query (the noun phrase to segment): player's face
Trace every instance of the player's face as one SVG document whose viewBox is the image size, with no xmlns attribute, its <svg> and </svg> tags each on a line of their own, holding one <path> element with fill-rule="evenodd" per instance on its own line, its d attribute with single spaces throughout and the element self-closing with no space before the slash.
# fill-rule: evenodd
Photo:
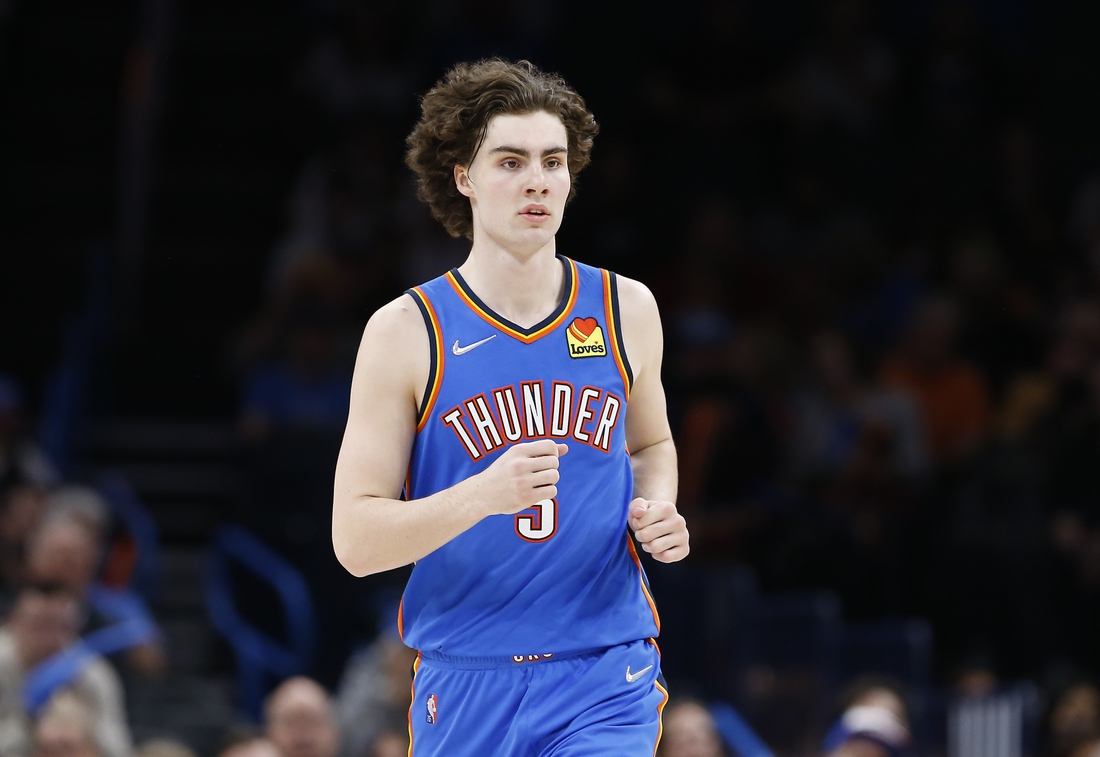
<svg viewBox="0 0 1100 757">
<path fill-rule="evenodd" d="M 543 111 L 522 115 L 497 115 L 489 121 L 485 141 L 469 167 L 456 167 L 455 174 L 458 189 L 471 199 L 475 245 L 483 235 L 507 250 L 532 253 L 549 244 L 560 226 L 570 187 L 570 179 L 566 159 L 567 132 L 559 118 Z"/>
</svg>

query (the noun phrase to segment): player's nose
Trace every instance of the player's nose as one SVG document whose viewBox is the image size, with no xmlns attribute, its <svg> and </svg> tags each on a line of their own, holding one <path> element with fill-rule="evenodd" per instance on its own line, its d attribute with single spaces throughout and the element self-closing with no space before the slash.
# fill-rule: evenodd
<svg viewBox="0 0 1100 757">
<path fill-rule="evenodd" d="M 533 167 L 533 169 L 525 191 L 528 195 L 537 194 L 546 194 L 549 190 L 549 184 L 546 178 L 545 174 L 540 166 Z"/>
</svg>

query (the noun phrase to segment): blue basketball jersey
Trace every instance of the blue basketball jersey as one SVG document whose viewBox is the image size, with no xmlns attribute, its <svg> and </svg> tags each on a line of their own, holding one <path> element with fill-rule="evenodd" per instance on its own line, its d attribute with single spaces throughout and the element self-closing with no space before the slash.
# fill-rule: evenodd
<svg viewBox="0 0 1100 757">
<path fill-rule="evenodd" d="M 417 649 L 471 657 L 567 653 L 605 647 L 658 635 L 659 621 L 626 523 L 634 483 L 625 437 L 625 421 L 632 375 L 622 345 L 615 274 L 559 257 L 565 271 L 565 295 L 549 318 L 527 330 L 502 318 L 482 303 L 456 270 L 409 291 L 423 313 L 431 339 L 431 371 L 420 412 L 406 489 L 407 500 L 430 496 L 480 472 L 512 444 L 547 438 L 569 445 L 569 452 L 560 458 L 558 495 L 516 515 L 496 515 L 485 519 L 416 563 L 403 597 L 398 623 L 405 643 Z"/>
</svg>

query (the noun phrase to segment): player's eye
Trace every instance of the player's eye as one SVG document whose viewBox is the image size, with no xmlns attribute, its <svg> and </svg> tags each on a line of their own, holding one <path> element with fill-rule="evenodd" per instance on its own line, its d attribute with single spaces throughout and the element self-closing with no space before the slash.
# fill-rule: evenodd
<svg viewBox="0 0 1100 757">
<path fill-rule="evenodd" d="M 508 159 L 503 161 L 501 165 L 508 169 L 513 169 L 518 168 L 520 164 L 517 160 L 513 159 Z"/>
<path fill-rule="evenodd" d="M 546 161 L 546 167 L 551 169 L 555 168 L 559 168 L 562 164 L 561 160 L 557 158 L 551 158 Z"/>
</svg>

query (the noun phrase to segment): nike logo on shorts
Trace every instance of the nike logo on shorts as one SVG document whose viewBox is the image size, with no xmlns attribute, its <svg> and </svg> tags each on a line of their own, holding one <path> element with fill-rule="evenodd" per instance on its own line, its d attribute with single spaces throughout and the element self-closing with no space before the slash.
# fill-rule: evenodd
<svg viewBox="0 0 1100 757">
<path fill-rule="evenodd" d="M 634 673 L 632 673 L 629 665 L 626 672 L 626 681 L 629 683 L 633 683 L 653 667 L 653 664 L 650 665 Z"/>
<path fill-rule="evenodd" d="M 452 353 L 456 356 L 462 355 L 495 338 L 496 334 L 494 334 L 486 338 L 466 346 L 460 347 L 459 344 L 459 340 L 456 339 L 452 347 Z"/>
</svg>

